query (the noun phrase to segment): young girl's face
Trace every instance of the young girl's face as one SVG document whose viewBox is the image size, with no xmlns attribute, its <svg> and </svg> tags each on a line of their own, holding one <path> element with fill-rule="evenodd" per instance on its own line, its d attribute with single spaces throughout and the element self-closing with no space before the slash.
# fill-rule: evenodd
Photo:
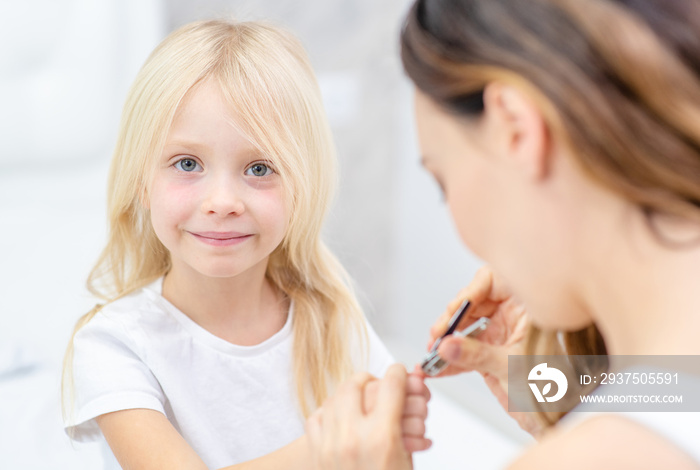
<svg viewBox="0 0 700 470">
<path fill-rule="evenodd" d="M 270 163 L 232 124 L 236 119 L 216 83 L 206 79 L 190 90 L 178 108 L 148 191 L 148 204 L 155 233 L 171 254 L 172 270 L 183 270 L 190 274 L 211 277 L 233 277 L 254 267 L 265 268 L 270 253 L 282 242 L 287 226 L 288 219 L 280 177 Z"/>
</svg>

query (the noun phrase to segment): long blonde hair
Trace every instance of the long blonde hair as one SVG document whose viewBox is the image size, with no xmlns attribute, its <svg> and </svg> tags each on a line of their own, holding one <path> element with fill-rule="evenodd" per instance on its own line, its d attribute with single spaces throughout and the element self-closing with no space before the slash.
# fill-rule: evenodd
<svg viewBox="0 0 700 470">
<path fill-rule="evenodd" d="M 266 277 L 293 301 L 295 313 L 293 320 L 294 341 L 293 356 L 297 393 L 302 414 L 306 416 L 324 400 L 334 386 L 352 372 L 351 339 L 358 338 L 360 346 L 367 344 L 363 316 L 345 271 L 321 240 L 321 230 L 336 184 L 336 155 L 315 76 L 302 46 L 292 35 L 276 27 L 258 22 L 235 22 L 211 20 L 188 24 L 169 35 L 152 53 L 139 73 L 127 97 L 109 175 L 108 196 L 109 239 L 87 281 L 88 289 L 107 303 L 129 294 L 166 274 L 170 267 L 170 256 L 153 231 L 148 213 L 142 202 L 146 198 L 154 160 L 160 154 L 177 107 L 187 92 L 203 79 L 215 80 L 237 116 L 239 129 L 273 164 L 280 175 L 290 210 L 289 227 L 282 243 L 270 256 Z M 63 384 L 65 413 L 72 385 L 72 338 L 65 357 Z M 102 304 L 78 320 L 74 334 L 98 312 Z"/>
<path fill-rule="evenodd" d="M 650 226 L 664 243 L 668 243 L 653 225 L 656 214 L 668 214 L 700 221 L 700 58 L 700 4 L 696 1 L 646 0 L 417 0 L 410 10 L 401 36 L 403 67 L 419 89 L 449 111 L 462 116 L 478 116 L 483 110 L 483 90 L 489 82 L 501 81 L 518 87 L 538 104 L 551 131 L 568 145 L 579 166 L 594 180 L 634 203 L 646 215 Z M 586 355 L 606 355 L 605 342 L 594 325 L 577 332 L 542 331 L 533 327 L 528 342 L 528 353 Z M 550 424 L 561 415 L 545 417 Z"/>
</svg>

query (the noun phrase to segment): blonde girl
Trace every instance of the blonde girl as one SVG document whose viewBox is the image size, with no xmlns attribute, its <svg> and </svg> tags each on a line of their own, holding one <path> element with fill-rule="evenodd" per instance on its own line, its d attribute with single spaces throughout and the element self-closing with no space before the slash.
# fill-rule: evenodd
<svg viewBox="0 0 700 470">
<path fill-rule="evenodd" d="M 216 468 L 248 461 L 244 468 L 304 468 L 303 418 L 319 405 L 338 382 L 357 369 L 380 375 L 392 360 L 363 317 L 340 264 L 320 240 L 320 232 L 336 179 L 334 150 L 315 79 L 303 49 L 291 35 L 265 24 L 206 21 L 184 26 L 164 40 L 149 57 L 129 93 L 110 170 L 108 194 L 109 235 L 107 244 L 89 278 L 88 287 L 105 301 L 80 320 L 66 356 L 64 383 L 67 432 L 78 441 L 106 438 L 108 468 Z M 413 423 L 423 424 L 426 388 L 416 379 L 413 389 L 417 398 Z"/>
</svg>

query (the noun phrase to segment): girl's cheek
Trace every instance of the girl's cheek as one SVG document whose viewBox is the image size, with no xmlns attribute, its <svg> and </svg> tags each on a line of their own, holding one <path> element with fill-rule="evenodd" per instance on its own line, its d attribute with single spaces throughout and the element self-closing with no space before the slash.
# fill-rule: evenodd
<svg viewBox="0 0 700 470">
<path fill-rule="evenodd" d="M 180 206 L 191 205 L 199 201 L 197 194 L 197 190 L 198 186 L 194 184 L 186 184 L 170 183 L 168 190 L 172 203 L 180 205 Z"/>
<path fill-rule="evenodd" d="M 269 223 L 284 231 L 286 231 L 290 221 L 291 205 L 285 198 L 284 191 L 280 188 L 276 188 L 265 191 L 261 191 L 248 202 L 256 206 L 255 212 L 260 215 L 264 216 Z"/>
<path fill-rule="evenodd" d="M 177 204 L 181 205 L 186 203 L 191 204 L 196 200 L 197 190 L 198 186 L 192 182 L 174 181 L 163 181 L 160 186 L 159 190 L 160 198 L 163 200 L 172 204 Z"/>
<path fill-rule="evenodd" d="M 278 207 L 286 207 L 287 203 L 285 197 L 283 189 L 277 185 L 270 185 L 267 187 L 260 186 L 247 188 L 243 197 L 247 200 L 249 205 L 254 205 L 263 208 L 267 208 L 274 211 Z"/>
<path fill-rule="evenodd" d="M 160 218 L 165 217 L 168 219 L 185 217 L 189 213 L 191 213 L 196 210 L 198 201 L 196 188 L 192 185 L 182 184 L 181 182 L 163 181 L 155 181 L 150 192 L 150 208 L 152 217 Z"/>
</svg>

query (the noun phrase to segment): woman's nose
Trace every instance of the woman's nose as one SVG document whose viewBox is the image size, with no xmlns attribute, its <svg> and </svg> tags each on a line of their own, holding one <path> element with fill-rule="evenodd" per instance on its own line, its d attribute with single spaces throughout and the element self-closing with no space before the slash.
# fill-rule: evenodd
<svg viewBox="0 0 700 470">
<path fill-rule="evenodd" d="M 205 196 L 202 205 L 202 211 L 209 214 L 216 214 L 221 216 L 225 216 L 231 214 L 241 214 L 245 209 L 244 199 L 242 198 L 243 190 L 232 178 L 216 178 L 207 182 L 207 187 Z"/>
</svg>

